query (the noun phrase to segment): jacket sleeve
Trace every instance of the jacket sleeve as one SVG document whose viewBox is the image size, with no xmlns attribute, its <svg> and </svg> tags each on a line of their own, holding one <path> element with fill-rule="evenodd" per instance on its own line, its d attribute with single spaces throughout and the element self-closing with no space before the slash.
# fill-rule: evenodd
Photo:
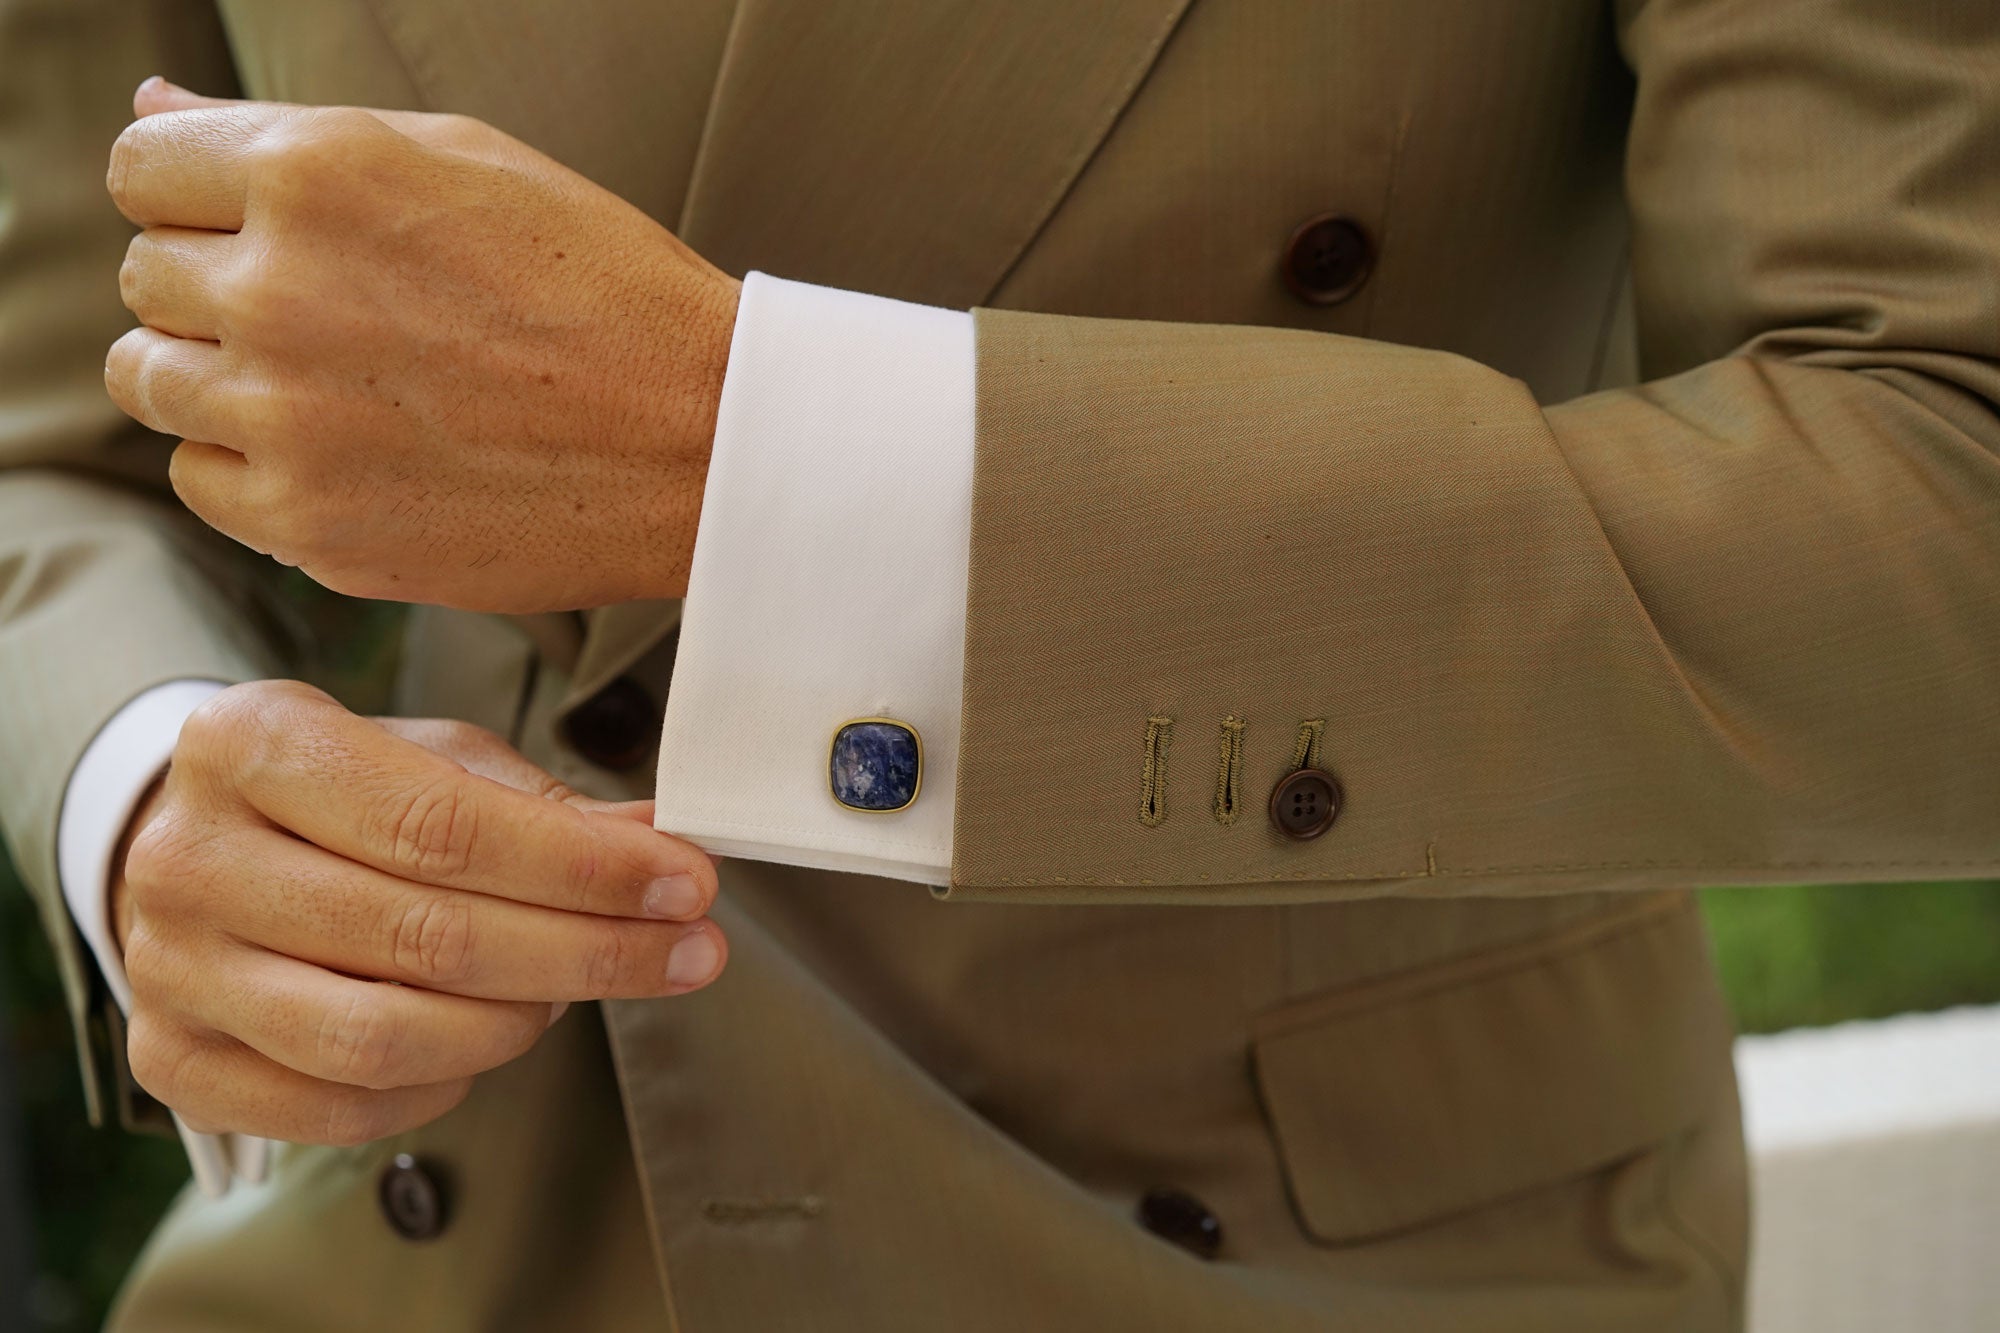
<svg viewBox="0 0 2000 1333">
<path fill-rule="evenodd" d="M 1552 405 L 1485 367 L 1444 353 L 1330 335 L 978 312 L 979 405 L 954 896 L 1240 902 L 1323 897 L 2000 876 L 2000 9 L 1883 0 L 1654 0 L 1620 5 L 1621 46 L 1638 79 L 1626 176 L 1646 384 Z M 1315 733 L 1320 759 L 1346 793 L 1337 822 L 1311 842 L 1285 838 L 1265 816 L 1265 798 Z"/>
<path fill-rule="evenodd" d="M 66 780 L 94 733 L 127 701 L 160 681 L 191 677 L 235 681 L 276 673 L 271 637 L 255 628 L 247 567 L 180 508 L 165 483 L 171 443 L 138 429 L 113 406 L 102 389 L 103 353 L 132 322 L 119 301 L 118 271 L 131 230 L 111 205 L 102 183 L 110 145 L 130 117 L 130 96 L 140 79 L 157 71 L 207 88 L 233 85 L 214 11 L 204 4 L 148 0 L 0 0 L 0 491 L 0 806 L 0 831 L 47 924 L 76 1031 L 93 1121 L 104 1113 L 100 1069 L 122 1069 L 122 1056 L 103 1037 L 102 987 L 67 915 L 56 872 L 55 835 Z"/>
</svg>

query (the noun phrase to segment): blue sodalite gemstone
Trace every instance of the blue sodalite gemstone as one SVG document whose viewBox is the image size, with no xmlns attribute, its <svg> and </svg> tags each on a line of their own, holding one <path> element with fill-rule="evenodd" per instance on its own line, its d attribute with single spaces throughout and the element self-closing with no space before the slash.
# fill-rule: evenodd
<svg viewBox="0 0 2000 1333">
<path fill-rule="evenodd" d="M 902 723 L 873 719 L 846 723 L 836 733 L 831 746 L 829 775 L 832 794 L 840 804 L 858 810 L 879 812 L 899 810 L 915 801 L 921 778 L 921 753 L 916 731 Z"/>
</svg>

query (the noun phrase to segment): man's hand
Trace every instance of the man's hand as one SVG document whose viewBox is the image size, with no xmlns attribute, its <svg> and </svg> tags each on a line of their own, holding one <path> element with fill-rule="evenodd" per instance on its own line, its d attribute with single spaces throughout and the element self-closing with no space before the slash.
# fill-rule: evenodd
<svg viewBox="0 0 2000 1333">
<path fill-rule="evenodd" d="M 134 98 L 138 118 L 114 144 L 107 184 L 120 210 L 140 227 L 120 274 L 124 302 L 144 323 L 111 347 L 105 371 L 112 399 L 147 426 L 182 438 L 170 474 L 181 499 L 214 527 L 346 594 L 512 612 L 575 608 L 684 592 L 740 286 L 631 205 L 508 136 L 467 117 L 213 101 L 150 79 Z"/>
<path fill-rule="evenodd" d="M 460 1102 L 474 1075 L 525 1053 L 569 1000 L 676 995 L 707 984 L 727 956 L 720 928 L 702 918 L 717 888 L 713 864 L 700 850 L 651 829 L 647 802 L 615 807 L 577 797 L 490 733 L 456 722 L 379 722 L 358 717 L 310 686 L 262 681 L 221 692 L 186 723 L 164 786 L 140 814 L 112 909 L 133 991 L 128 1054 L 135 1079 L 198 1130 L 244 1132 L 297 1142 L 355 1145 L 429 1122 Z"/>
</svg>

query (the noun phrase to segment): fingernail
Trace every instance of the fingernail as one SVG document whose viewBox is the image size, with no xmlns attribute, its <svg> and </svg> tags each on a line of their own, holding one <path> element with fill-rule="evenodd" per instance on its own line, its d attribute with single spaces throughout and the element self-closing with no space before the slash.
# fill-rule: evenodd
<svg viewBox="0 0 2000 1333">
<path fill-rule="evenodd" d="M 693 877 L 687 874 L 674 874 L 654 880 L 646 890 L 642 905 L 644 911 L 651 917 L 686 918 L 700 915 L 703 907 L 701 893 Z"/>
<path fill-rule="evenodd" d="M 547 1026 L 552 1027 L 564 1014 L 570 1005 L 569 1001 L 563 1001 L 552 1004 Z"/>
<path fill-rule="evenodd" d="M 165 87 L 166 83 L 162 76 L 156 74 L 145 79 L 139 86 L 138 91 L 142 92 L 159 87 Z"/>
<path fill-rule="evenodd" d="M 720 962 L 720 951 L 712 935 L 706 931 L 699 931 L 685 937 L 671 950 L 666 971 L 666 980 L 671 986 L 690 987 L 706 982 L 715 972 Z"/>
</svg>

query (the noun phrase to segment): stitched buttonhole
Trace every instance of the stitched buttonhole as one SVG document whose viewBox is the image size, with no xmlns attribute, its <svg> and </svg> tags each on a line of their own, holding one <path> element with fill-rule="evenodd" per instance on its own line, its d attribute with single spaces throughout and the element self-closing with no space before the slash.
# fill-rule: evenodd
<svg viewBox="0 0 2000 1333">
<path fill-rule="evenodd" d="M 1173 723 L 1171 716 L 1155 715 L 1147 719 L 1142 770 L 1142 795 L 1139 820 L 1145 827 L 1156 827 L 1166 819 L 1167 809 L 1166 783 L 1168 751 Z"/>
<path fill-rule="evenodd" d="M 1319 768 L 1321 743 L 1325 724 L 1323 719 L 1313 719 L 1301 722 L 1291 762 L 1291 769 Z"/>
<path fill-rule="evenodd" d="M 1241 806 L 1240 793 L 1244 720 L 1229 714 L 1220 723 L 1219 759 L 1214 802 L 1214 815 L 1217 822 L 1225 826 L 1233 824 L 1239 815 Z"/>
</svg>

